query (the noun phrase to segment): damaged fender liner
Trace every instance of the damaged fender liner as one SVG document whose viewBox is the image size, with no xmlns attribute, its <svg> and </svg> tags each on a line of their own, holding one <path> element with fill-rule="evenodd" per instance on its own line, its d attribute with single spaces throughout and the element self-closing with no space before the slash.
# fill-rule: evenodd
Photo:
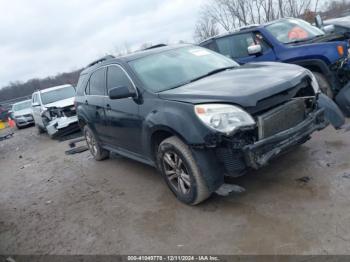
<svg viewBox="0 0 350 262">
<path fill-rule="evenodd" d="M 265 165 L 272 159 L 283 152 L 294 146 L 302 143 L 309 139 L 309 136 L 315 131 L 322 129 L 328 125 L 327 121 L 324 121 L 324 111 L 325 110 L 321 109 L 311 114 L 301 123 L 294 127 L 262 140 L 258 141 L 253 144 L 244 146 L 243 150 L 245 161 L 247 166 L 252 168 L 257 169 Z"/>
</svg>

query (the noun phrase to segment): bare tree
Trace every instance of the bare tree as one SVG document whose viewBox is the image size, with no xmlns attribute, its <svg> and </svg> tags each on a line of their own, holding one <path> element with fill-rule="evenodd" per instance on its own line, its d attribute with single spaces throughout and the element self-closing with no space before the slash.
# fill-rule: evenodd
<svg viewBox="0 0 350 262">
<path fill-rule="evenodd" d="M 206 19 L 211 19 L 227 31 L 231 31 L 239 27 L 251 24 L 258 24 L 285 17 L 300 17 L 306 10 L 310 10 L 314 5 L 316 9 L 319 0 L 210 0 L 204 7 L 203 13 L 209 18 Z"/>
<path fill-rule="evenodd" d="M 199 19 L 196 24 L 194 37 L 197 42 L 199 42 L 203 40 L 216 35 L 220 33 L 219 32 L 215 19 L 209 16 L 203 14 Z"/>
</svg>

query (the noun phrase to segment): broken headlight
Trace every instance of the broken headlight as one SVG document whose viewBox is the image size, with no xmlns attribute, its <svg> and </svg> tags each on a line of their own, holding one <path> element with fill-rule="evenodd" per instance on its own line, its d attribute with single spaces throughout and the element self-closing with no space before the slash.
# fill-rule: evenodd
<svg viewBox="0 0 350 262">
<path fill-rule="evenodd" d="M 241 127 L 246 127 L 255 125 L 254 119 L 246 112 L 238 107 L 232 105 L 224 104 L 202 104 L 195 106 L 195 113 L 200 120 L 207 126 L 212 129 L 219 132 L 227 134 L 232 134 L 236 130 Z"/>
</svg>

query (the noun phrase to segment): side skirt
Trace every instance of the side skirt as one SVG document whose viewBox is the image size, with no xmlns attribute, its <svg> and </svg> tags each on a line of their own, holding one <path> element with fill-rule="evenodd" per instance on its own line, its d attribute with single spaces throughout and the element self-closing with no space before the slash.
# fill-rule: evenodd
<svg viewBox="0 0 350 262">
<path fill-rule="evenodd" d="M 106 144 L 102 145 L 103 148 L 109 151 L 134 160 L 151 166 L 156 168 L 156 164 L 152 161 L 132 152 L 119 148 L 113 147 L 109 145 L 104 145 Z"/>
</svg>

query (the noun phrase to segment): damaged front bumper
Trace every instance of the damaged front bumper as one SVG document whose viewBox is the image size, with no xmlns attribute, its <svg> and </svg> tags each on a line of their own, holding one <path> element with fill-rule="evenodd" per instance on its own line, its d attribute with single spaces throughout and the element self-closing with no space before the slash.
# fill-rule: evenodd
<svg viewBox="0 0 350 262">
<path fill-rule="evenodd" d="M 311 134 L 316 131 L 324 129 L 327 125 L 327 121 L 324 120 L 324 111 L 321 109 L 311 114 L 302 122 L 296 126 L 287 130 L 281 132 L 265 139 L 258 141 L 253 144 L 244 146 L 242 150 L 243 152 L 245 161 L 247 166 L 256 169 L 266 165 L 269 161 L 294 146 L 303 143 L 309 139 Z"/>
<path fill-rule="evenodd" d="M 64 135 L 72 132 L 79 129 L 77 116 L 75 115 L 76 116 L 67 117 L 65 116 L 56 118 L 50 121 L 46 127 L 48 134 L 52 137 L 60 135 Z"/>
<path fill-rule="evenodd" d="M 215 154 L 224 169 L 223 172 L 228 176 L 236 177 L 242 175 L 249 169 L 258 169 L 268 164 L 269 161 L 287 151 L 295 146 L 303 143 L 310 139 L 311 134 L 316 131 L 324 129 L 328 125 L 328 121 L 324 118 L 324 109 L 318 109 L 313 112 L 309 113 L 307 117 L 301 122 L 293 127 L 270 136 L 253 142 L 244 142 L 244 139 L 230 138 L 226 138 L 224 142 L 219 145 L 215 148 Z"/>
</svg>

